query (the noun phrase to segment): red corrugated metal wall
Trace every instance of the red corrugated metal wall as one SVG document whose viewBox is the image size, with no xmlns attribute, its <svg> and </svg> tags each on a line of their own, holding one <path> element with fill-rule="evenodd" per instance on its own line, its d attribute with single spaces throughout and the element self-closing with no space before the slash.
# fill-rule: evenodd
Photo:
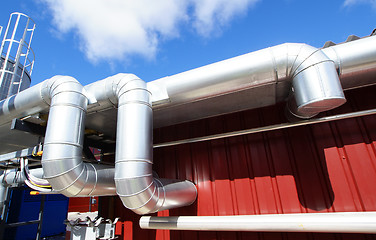
<svg viewBox="0 0 376 240">
<path fill-rule="evenodd" d="M 69 198 L 69 201 L 68 212 L 87 212 L 92 211 L 90 212 L 98 211 L 98 197 L 96 197 L 93 199 L 92 199 L 89 197 L 72 197 L 74 198 Z"/>
<path fill-rule="evenodd" d="M 228 215 L 331 212 L 362 211 L 376 211 L 376 115 L 364 117 L 292 128 L 204 142 L 155 149 L 154 153 L 155 169 L 160 177 L 169 178 L 189 179 L 197 184 L 198 196 L 196 203 L 191 206 L 158 213 L 159 216 L 180 215 Z M 123 239 L 286 239 L 376 239 L 375 235 L 347 234 L 278 233 L 226 232 L 165 231 L 141 230 L 138 226 L 139 217 L 123 207 L 121 201 L 117 198 L 101 198 L 102 206 L 102 215 L 109 217 L 122 217 L 117 230 Z M 155 142 L 163 142 L 268 125 L 285 122 L 283 103 L 275 106 L 226 115 L 155 130 Z M 375 94 L 376 86 L 348 91 L 346 95 L 348 102 L 340 108 L 327 115 L 376 108 Z"/>
</svg>

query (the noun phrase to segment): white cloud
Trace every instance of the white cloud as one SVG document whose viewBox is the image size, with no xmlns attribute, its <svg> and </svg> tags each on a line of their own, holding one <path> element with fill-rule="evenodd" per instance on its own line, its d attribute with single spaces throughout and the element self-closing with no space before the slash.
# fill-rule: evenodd
<svg viewBox="0 0 376 240">
<path fill-rule="evenodd" d="M 179 36 L 179 28 L 183 26 L 193 26 L 199 35 L 207 37 L 219 30 L 239 14 L 245 14 L 251 5 L 255 4 L 258 0 L 157 0 L 62 0 L 37 0 L 47 5 L 53 16 L 53 23 L 59 32 L 66 33 L 71 31 L 78 36 L 80 48 L 91 62 L 103 60 L 121 60 L 134 55 L 140 55 L 146 58 L 153 58 L 157 51 L 158 45 L 162 39 L 171 39 Z"/>
<path fill-rule="evenodd" d="M 362 3 L 370 4 L 374 7 L 376 8 L 376 0 L 345 0 L 344 2 L 344 6 L 350 6 L 355 4 Z"/>
<path fill-rule="evenodd" d="M 223 26 L 227 24 L 236 16 L 242 15 L 246 13 L 249 7 L 257 2 L 259 0 L 214 0 L 193 0 L 194 6 L 194 19 L 193 24 L 198 33 L 203 36 L 208 36 L 214 32 L 212 31 L 220 31 Z"/>
</svg>

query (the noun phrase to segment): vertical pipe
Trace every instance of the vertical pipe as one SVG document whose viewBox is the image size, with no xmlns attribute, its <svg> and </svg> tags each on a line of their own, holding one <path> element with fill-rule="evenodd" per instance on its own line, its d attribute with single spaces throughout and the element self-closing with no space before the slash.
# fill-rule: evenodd
<svg viewBox="0 0 376 240">
<path fill-rule="evenodd" d="M 118 98 L 118 109 L 117 132 L 116 151 L 115 174 L 115 181 L 117 192 L 125 206 L 138 214 L 145 214 L 167 209 L 190 205 L 195 201 L 197 193 L 195 185 L 189 181 L 169 180 L 154 178 L 152 171 L 153 158 L 152 111 L 150 92 L 146 88 L 146 83 L 134 75 L 116 75 L 113 79 L 109 79 L 109 84 L 115 86 L 115 93 Z"/>
<path fill-rule="evenodd" d="M 54 190 L 59 192 L 69 197 L 75 196 L 108 195 L 115 195 L 113 178 L 114 174 L 113 168 L 83 162 L 82 157 L 82 153 L 85 123 L 85 115 L 88 99 L 83 93 L 83 88 L 81 84 L 73 78 L 64 76 L 56 76 L 44 82 L 42 93 L 46 100 L 50 100 L 51 103 L 44 144 L 44 149 L 42 159 L 42 165 L 44 172 L 44 178 L 48 180 Z"/>
</svg>

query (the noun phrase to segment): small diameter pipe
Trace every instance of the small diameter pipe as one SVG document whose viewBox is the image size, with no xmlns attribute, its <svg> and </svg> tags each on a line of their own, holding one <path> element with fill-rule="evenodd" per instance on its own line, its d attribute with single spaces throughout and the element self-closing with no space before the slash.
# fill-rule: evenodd
<svg viewBox="0 0 376 240">
<path fill-rule="evenodd" d="M 231 137 L 244 135 L 248 134 L 264 132 L 269 131 L 295 127 L 308 125 L 327 122 L 346 119 L 371 115 L 376 114 L 376 109 L 372 109 L 370 110 L 366 110 L 343 114 L 333 115 L 335 116 L 329 116 L 307 120 L 302 120 L 297 122 L 289 123 L 284 123 L 249 129 L 218 134 L 194 138 L 180 140 L 162 143 L 154 144 L 153 147 L 156 148 L 172 146 L 184 144 L 200 142 Z"/>
<path fill-rule="evenodd" d="M 267 232 L 322 232 L 345 233 L 365 233 L 372 234 L 376 233 L 376 212 L 346 212 L 344 213 L 327 213 L 293 214 L 248 215 L 236 216 L 191 216 L 169 217 L 155 217 L 147 216 L 141 217 L 139 224 L 142 229 L 155 229 L 178 230 L 213 231 L 244 231 Z"/>
<path fill-rule="evenodd" d="M 9 169 L 0 172 L 0 214 L 2 214 L 2 212 L 7 196 L 10 185 L 14 184 L 23 183 L 26 179 L 25 175 L 16 169 Z M 36 168 L 38 169 L 34 169 L 30 170 L 31 174 L 38 177 L 42 178 L 43 176 L 43 172 L 42 168 Z"/>
</svg>

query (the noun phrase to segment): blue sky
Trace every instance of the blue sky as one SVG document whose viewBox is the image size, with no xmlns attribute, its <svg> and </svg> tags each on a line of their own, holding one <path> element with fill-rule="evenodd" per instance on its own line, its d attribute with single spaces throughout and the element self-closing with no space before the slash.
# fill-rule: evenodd
<svg viewBox="0 0 376 240">
<path fill-rule="evenodd" d="M 33 85 L 55 75 L 71 75 L 85 85 L 118 73 L 134 73 L 146 81 L 150 81 L 260 49 L 288 42 L 302 42 L 317 47 L 322 47 L 326 41 L 330 40 L 337 43 L 345 41 L 349 35 L 368 36 L 376 26 L 376 0 L 278 0 L 160 0 L 63 0 L 8 0 L 2 2 L 0 9 L 0 25 L 5 28 L 10 14 L 16 11 L 29 15 L 37 24 L 32 44 L 36 57 L 32 80 Z"/>
</svg>

